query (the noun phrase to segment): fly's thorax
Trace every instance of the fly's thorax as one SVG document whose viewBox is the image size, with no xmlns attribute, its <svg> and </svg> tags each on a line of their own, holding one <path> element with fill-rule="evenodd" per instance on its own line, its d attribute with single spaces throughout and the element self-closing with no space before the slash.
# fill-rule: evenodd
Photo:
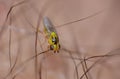
<svg viewBox="0 0 120 79">
<path fill-rule="evenodd" d="M 48 43 L 51 45 L 57 44 L 59 41 L 58 42 L 58 37 L 56 33 L 54 32 L 50 32 L 52 33 L 49 33 Z"/>
<path fill-rule="evenodd" d="M 59 51 L 60 48 L 59 41 L 58 37 L 56 32 L 51 32 L 49 37 L 48 42 L 50 46 L 50 49 L 55 51 Z"/>
</svg>

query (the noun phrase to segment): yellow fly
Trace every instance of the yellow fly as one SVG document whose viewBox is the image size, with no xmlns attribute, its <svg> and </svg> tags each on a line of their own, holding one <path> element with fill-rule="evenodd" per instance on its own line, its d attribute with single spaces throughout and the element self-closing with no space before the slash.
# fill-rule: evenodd
<svg viewBox="0 0 120 79">
<path fill-rule="evenodd" d="M 56 53 L 57 52 L 59 52 L 60 47 L 59 38 L 57 33 L 52 23 L 48 17 L 44 17 L 43 20 L 44 27 L 44 31 L 48 40 L 50 50 L 52 50 Z"/>
<path fill-rule="evenodd" d="M 43 20 L 44 27 L 44 31 L 47 37 L 49 45 L 50 50 L 53 50 L 55 52 L 59 52 L 60 47 L 59 38 L 53 24 L 52 23 L 48 17 L 44 17 Z M 58 26 L 56 27 L 63 26 L 77 22 L 82 21 L 86 19 L 90 18 L 103 12 L 103 10 L 98 12 L 97 12 L 91 15 L 84 18 L 73 21 L 66 23 Z"/>
</svg>

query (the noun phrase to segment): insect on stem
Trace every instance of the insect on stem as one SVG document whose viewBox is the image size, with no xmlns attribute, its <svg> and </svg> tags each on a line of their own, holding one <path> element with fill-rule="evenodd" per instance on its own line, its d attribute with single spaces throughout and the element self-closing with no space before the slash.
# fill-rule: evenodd
<svg viewBox="0 0 120 79">
<path fill-rule="evenodd" d="M 46 35 L 46 37 L 48 41 L 49 45 L 49 49 L 54 51 L 54 53 L 58 53 L 60 49 L 59 37 L 55 28 L 54 27 L 54 26 L 48 17 L 44 17 L 43 20 L 44 28 L 44 32 Z"/>
</svg>

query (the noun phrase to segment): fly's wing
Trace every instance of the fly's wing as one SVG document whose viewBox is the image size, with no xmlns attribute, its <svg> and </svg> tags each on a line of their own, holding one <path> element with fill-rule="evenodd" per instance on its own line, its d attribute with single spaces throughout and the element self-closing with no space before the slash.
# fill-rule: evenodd
<svg viewBox="0 0 120 79">
<path fill-rule="evenodd" d="M 51 33 L 49 32 L 56 32 L 56 31 L 52 23 L 48 17 L 44 17 L 43 19 L 43 23 L 45 28 L 47 31 L 47 32 Z"/>
</svg>

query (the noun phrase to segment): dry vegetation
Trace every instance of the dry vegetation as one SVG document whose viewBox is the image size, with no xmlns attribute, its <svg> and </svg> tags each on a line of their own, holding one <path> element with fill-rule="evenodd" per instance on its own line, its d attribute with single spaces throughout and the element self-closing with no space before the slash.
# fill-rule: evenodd
<svg viewBox="0 0 120 79">
<path fill-rule="evenodd" d="M 0 26 L 1 24 L 0 31 L 0 63 L 1 61 L 0 68 L 0 79 L 119 79 L 120 77 L 119 71 L 120 61 L 120 44 L 119 39 L 120 39 L 119 35 L 120 29 L 119 24 L 120 26 L 119 18 L 120 20 L 119 13 L 119 0 L 92 0 L 88 1 L 88 0 L 84 1 L 80 0 L 22 0 L 0 0 Z M 60 39 L 61 48 L 59 53 L 55 53 L 48 49 L 48 43 L 43 30 L 43 16 L 48 16 L 51 20 L 53 22 L 54 26 L 58 33 Z"/>
</svg>

